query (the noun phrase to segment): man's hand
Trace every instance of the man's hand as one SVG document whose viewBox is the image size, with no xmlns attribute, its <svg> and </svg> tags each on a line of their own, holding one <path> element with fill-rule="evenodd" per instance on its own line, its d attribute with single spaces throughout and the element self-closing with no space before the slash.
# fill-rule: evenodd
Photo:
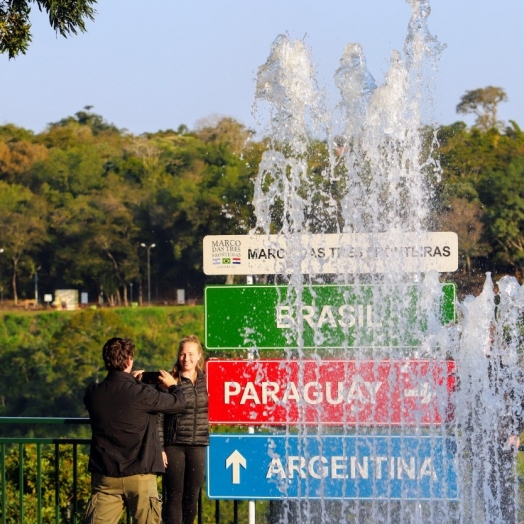
<svg viewBox="0 0 524 524">
<path fill-rule="evenodd" d="M 509 451 L 517 452 L 519 448 L 520 444 L 520 439 L 519 435 L 513 435 L 511 436 L 510 436 L 505 446 L 504 445 L 504 450 Z"/>
<path fill-rule="evenodd" d="M 140 380 L 141 380 L 142 375 L 145 370 L 136 370 L 132 371 L 132 376 L 137 379 Z"/>
<path fill-rule="evenodd" d="M 176 380 L 171 374 L 164 370 L 160 370 L 159 372 L 160 372 L 159 382 L 167 388 L 171 386 L 173 386 L 177 384 Z"/>
</svg>

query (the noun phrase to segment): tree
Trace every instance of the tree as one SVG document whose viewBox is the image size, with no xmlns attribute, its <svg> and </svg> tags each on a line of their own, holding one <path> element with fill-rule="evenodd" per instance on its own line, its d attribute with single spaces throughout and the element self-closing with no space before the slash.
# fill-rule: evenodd
<svg viewBox="0 0 524 524">
<path fill-rule="evenodd" d="M 2 242 L 6 253 L 12 260 L 12 281 L 13 297 L 15 306 L 18 302 L 17 279 L 22 257 L 45 242 L 47 234 L 46 206 L 42 198 L 34 194 L 28 189 L 20 185 L 6 183 L 0 180 L 0 222 L 2 226 Z"/>
<path fill-rule="evenodd" d="M 72 285 L 95 286 L 99 294 L 103 291 L 113 303 L 113 296 L 119 305 L 122 301 L 127 306 L 127 284 L 138 278 L 139 263 L 137 250 L 139 232 L 133 216 L 132 202 L 138 198 L 131 188 L 119 184 L 115 176 L 111 174 L 108 178 L 108 186 L 102 191 L 95 191 L 89 195 L 82 195 L 66 200 L 60 207 L 56 207 L 50 214 L 51 228 L 55 244 L 53 262 L 55 270 L 65 281 Z"/>
<path fill-rule="evenodd" d="M 486 223 L 489 235 L 489 239 L 496 251 L 496 256 L 501 262 L 513 265 L 524 275 L 524 158 L 514 158 L 509 165 L 502 171 L 491 171 L 484 176 L 479 187 L 479 196 L 485 207 Z"/>
<path fill-rule="evenodd" d="M 474 113 L 476 116 L 475 126 L 484 131 L 495 128 L 503 127 L 503 123 L 497 119 L 497 111 L 499 103 L 508 101 L 507 95 L 503 89 L 499 87 L 487 86 L 487 87 L 468 91 L 461 97 L 461 101 L 456 108 L 457 113 L 468 114 Z"/>
<path fill-rule="evenodd" d="M 26 186 L 31 186 L 30 172 L 35 162 L 47 160 L 48 155 L 48 150 L 44 145 L 36 144 L 26 140 L 9 140 L 5 142 L 0 138 L 0 179 L 12 183 L 22 184 Z"/>
<path fill-rule="evenodd" d="M 200 120 L 196 123 L 196 133 L 199 138 L 206 143 L 217 144 L 224 144 L 235 154 L 240 155 L 244 150 L 248 141 L 254 133 L 252 130 L 246 129 L 244 125 L 230 117 L 221 117 L 216 115 Z"/>
<path fill-rule="evenodd" d="M 32 39 L 29 17 L 31 10 L 31 4 L 36 4 L 40 11 L 44 11 L 48 14 L 50 26 L 64 37 L 86 31 L 85 20 L 93 20 L 96 12 L 92 6 L 98 0 L 0 0 L 0 53 L 7 53 L 10 59 L 15 57 L 21 53 L 25 54 Z"/>
<path fill-rule="evenodd" d="M 82 401 L 85 387 L 93 381 L 99 382 L 107 375 L 101 356 L 101 349 L 106 341 L 116 333 L 123 337 L 128 337 L 132 336 L 132 330 L 124 324 L 121 318 L 114 310 L 84 310 L 70 317 L 60 330 L 55 333 L 49 342 L 45 355 L 48 360 L 45 372 L 39 381 L 42 391 L 48 389 L 45 400 L 34 400 L 33 404 L 40 405 L 40 412 L 44 413 L 45 409 L 54 411 L 55 416 L 82 416 L 86 413 Z M 50 397 L 54 399 L 52 408 L 49 402 Z"/>
<path fill-rule="evenodd" d="M 102 116 L 92 112 L 91 110 L 94 106 L 86 105 L 83 110 L 76 112 L 74 117 L 72 116 L 66 117 L 55 123 L 51 123 L 49 126 L 50 129 L 58 127 L 75 126 L 75 125 L 88 126 L 91 130 L 93 135 L 96 136 L 104 132 L 119 133 L 118 128 L 112 124 L 106 122 Z"/>
<path fill-rule="evenodd" d="M 465 198 L 453 197 L 450 202 L 449 207 L 439 218 L 440 226 L 442 231 L 452 231 L 458 234 L 459 242 L 459 254 L 464 261 L 464 271 L 471 275 L 471 261 L 472 257 L 485 256 L 489 250 L 489 245 L 482 241 L 484 226 L 482 221 L 483 215 L 480 203 L 477 201 L 469 201 Z"/>
<path fill-rule="evenodd" d="M 459 253 L 469 273 L 469 264 L 475 262 L 475 257 L 486 256 L 493 260 L 506 265 L 515 263 L 514 250 L 504 251 L 510 247 L 502 227 L 506 220 L 499 221 L 503 215 L 510 217 L 505 207 L 512 190 L 512 182 L 507 173 L 510 166 L 524 157 L 524 133 L 514 121 L 510 121 L 510 125 L 503 130 L 494 127 L 486 131 L 476 127 L 468 128 L 464 122 L 457 122 L 449 126 L 442 126 L 437 130 L 438 148 L 434 153 L 441 167 L 441 179 L 436 185 L 436 192 L 439 198 L 437 213 L 442 218 L 438 222 L 459 234 Z M 519 175 L 515 175 L 513 193 L 518 194 L 520 182 Z"/>
</svg>

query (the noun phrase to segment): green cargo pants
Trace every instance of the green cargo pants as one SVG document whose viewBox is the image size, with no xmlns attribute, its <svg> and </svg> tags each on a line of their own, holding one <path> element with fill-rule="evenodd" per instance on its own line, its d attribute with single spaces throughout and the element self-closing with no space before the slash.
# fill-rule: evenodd
<svg viewBox="0 0 524 524">
<path fill-rule="evenodd" d="M 127 504 L 133 524 L 159 524 L 161 520 L 161 500 L 157 488 L 156 475 L 152 474 L 138 475 L 123 477 L 110 477 L 97 474 L 92 474 L 91 496 L 86 509 L 85 524 L 117 524 Z"/>
</svg>

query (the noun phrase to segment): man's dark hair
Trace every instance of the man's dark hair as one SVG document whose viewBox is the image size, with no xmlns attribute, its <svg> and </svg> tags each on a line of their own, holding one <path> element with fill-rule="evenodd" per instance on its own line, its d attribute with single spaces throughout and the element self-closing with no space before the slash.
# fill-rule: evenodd
<svg viewBox="0 0 524 524">
<path fill-rule="evenodd" d="M 107 370 L 118 370 L 123 371 L 127 366 L 129 358 L 134 356 L 134 351 L 135 347 L 131 339 L 124 339 L 115 337 L 106 342 L 103 348 L 103 359 Z"/>
</svg>

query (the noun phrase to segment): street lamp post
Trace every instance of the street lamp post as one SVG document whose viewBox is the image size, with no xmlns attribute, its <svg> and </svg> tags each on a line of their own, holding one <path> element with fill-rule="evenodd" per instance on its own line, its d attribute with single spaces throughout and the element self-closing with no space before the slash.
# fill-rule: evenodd
<svg viewBox="0 0 524 524">
<path fill-rule="evenodd" d="M 41 266 L 37 266 L 39 267 L 35 267 L 34 280 L 35 292 L 34 290 L 35 300 L 35 309 L 38 305 L 39 298 L 38 293 L 38 270 L 41 269 Z"/>
<path fill-rule="evenodd" d="M 148 305 L 151 305 L 151 290 L 150 269 L 150 250 L 155 247 L 155 244 L 146 245 L 145 243 L 140 243 L 141 246 L 146 248 L 147 252 L 147 268 L 148 290 Z"/>
<path fill-rule="evenodd" d="M 0 302 L 3 306 L 3 285 L 1 285 L 0 288 Z M 0 254 L 4 252 L 4 248 L 0 248 Z"/>
</svg>

